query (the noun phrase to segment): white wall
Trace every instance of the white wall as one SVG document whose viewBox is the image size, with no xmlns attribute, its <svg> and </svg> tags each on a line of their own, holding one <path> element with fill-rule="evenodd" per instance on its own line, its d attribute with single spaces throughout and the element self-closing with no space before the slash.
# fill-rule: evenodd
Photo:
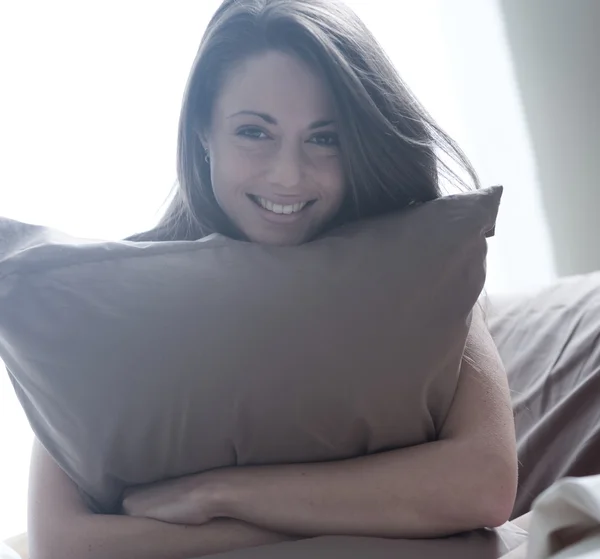
<svg viewBox="0 0 600 559">
<path fill-rule="evenodd" d="M 600 270 L 600 111 L 600 1 L 593 0 L 501 0 L 506 26 L 536 157 L 544 204 L 547 211 L 557 267 L 560 276 Z"/>
</svg>

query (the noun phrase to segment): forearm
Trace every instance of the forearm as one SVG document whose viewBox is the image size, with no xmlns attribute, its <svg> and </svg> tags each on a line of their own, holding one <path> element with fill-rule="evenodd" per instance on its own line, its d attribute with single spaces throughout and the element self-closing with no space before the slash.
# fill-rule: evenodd
<svg viewBox="0 0 600 559">
<path fill-rule="evenodd" d="M 480 459 L 478 464 L 468 455 L 465 447 L 450 441 L 440 441 L 419 446 L 341 462 L 301 465 L 247 468 L 214 473 L 217 496 L 215 500 L 216 514 L 244 520 L 276 531 L 306 535 L 340 534 L 391 537 L 435 537 L 502 523 L 503 519 L 496 515 L 493 500 L 502 490 L 502 475 L 494 476 L 494 463 L 486 465 Z M 498 472 L 505 470 L 505 465 L 500 465 Z M 481 467 L 491 469 L 483 473 Z"/>
<path fill-rule="evenodd" d="M 96 515 L 91 513 L 81 498 L 78 488 L 58 466 L 43 447 L 36 441 L 33 447 L 28 514 L 30 559 L 187 559 L 231 550 L 284 541 L 289 538 L 237 520 L 220 519 L 193 526 L 171 524 L 151 519 L 109 515 Z"/>
<path fill-rule="evenodd" d="M 75 519 L 65 526 L 64 533 L 55 532 L 49 537 L 43 538 L 36 542 L 36 535 L 33 534 L 31 559 L 133 559 L 137 558 L 150 559 L 186 559 L 225 552 L 232 550 L 285 541 L 287 538 L 240 521 L 227 519 L 218 519 L 200 526 L 189 526 L 170 524 L 148 519 L 132 518 L 124 516 L 105 516 L 88 514 Z"/>
</svg>

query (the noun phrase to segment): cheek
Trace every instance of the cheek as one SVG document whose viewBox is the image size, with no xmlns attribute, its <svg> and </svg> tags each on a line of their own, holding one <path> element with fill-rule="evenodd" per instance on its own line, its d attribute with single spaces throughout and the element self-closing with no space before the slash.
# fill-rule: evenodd
<svg viewBox="0 0 600 559">
<path fill-rule="evenodd" d="M 323 190 L 327 192 L 327 197 L 334 203 L 340 203 L 345 194 L 346 186 L 345 174 L 340 159 L 336 157 L 324 162 L 321 168 L 321 178 L 320 182 L 323 186 Z"/>
<path fill-rule="evenodd" d="M 252 157 L 237 145 L 235 140 L 228 132 L 217 129 L 211 139 L 210 147 L 211 159 L 211 181 L 216 198 L 220 201 L 229 199 L 247 183 L 256 173 L 256 166 Z"/>
<path fill-rule="evenodd" d="M 215 196 L 219 202 L 231 198 L 244 191 L 244 188 L 257 172 L 256 166 L 246 157 L 233 149 L 228 154 L 224 154 L 214 159 L 211 163 L 211 179 Z"/>
</svg>

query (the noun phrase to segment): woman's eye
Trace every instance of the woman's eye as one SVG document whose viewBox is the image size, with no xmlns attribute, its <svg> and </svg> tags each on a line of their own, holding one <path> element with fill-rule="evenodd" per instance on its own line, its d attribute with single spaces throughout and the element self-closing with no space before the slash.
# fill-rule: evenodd
<svg viewBox="0 0 600 559">
<path fill-rule="evenodd" d="M 334 147 L 339 145 L 339 137 L 337 133 L 331 132 L 325 132 L 314 135 L 310 140 L 310 142 L 319 145 L 327 147 Z"/>
<path fill-rule="evenodd" d="M 259 140 L 263 140 L 268 138 L 267 134 L 259 128 L 253 127 L 246 127 L 238 130 L 237 135 L 243 137 L 251 139 Z"/>
</svg>

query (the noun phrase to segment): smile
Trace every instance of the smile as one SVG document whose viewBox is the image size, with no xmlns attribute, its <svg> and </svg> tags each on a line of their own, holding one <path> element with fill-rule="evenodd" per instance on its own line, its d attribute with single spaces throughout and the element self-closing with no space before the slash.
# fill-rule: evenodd
<svg viewBox="0 0 600 559">
<path fill-rule="evenodd" d="M 282 215 L 290 215 L 298 213 L 308 206 L 313 201 L 299 202 L 292 204 L 284 204 L 276 203 L 268 199 L 261 196 L 249 195 L 249 198 L 258 205 L 264 209 L 275 214 Z"/>
</svg>

